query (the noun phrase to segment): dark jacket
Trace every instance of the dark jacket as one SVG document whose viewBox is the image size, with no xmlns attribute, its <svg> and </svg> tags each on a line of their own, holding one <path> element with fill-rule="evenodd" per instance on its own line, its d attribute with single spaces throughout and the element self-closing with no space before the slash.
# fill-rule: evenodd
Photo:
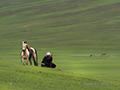
<svg viewBox="0 0 120 90">
<path fill-rule="evenodd" d="M 50 56 L 45 56 L 43 59 L 42 63 L 46 64 L 45 65 L 45 66 L 50 67 L 51 64 L 53 59 L 52 56 L 48 57 Z"/>
</svg>

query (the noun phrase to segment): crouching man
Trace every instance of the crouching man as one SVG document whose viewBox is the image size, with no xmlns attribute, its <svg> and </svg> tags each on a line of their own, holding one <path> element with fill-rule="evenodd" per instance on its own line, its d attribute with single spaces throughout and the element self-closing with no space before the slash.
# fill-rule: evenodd
<svg viewBox="0 0 120 90">
<path fill-rule="evenodd" d="M 47 52 L 46 56 L 44 57 L 41 63 L 41 67 L 46 67 L 55 68 L 57 66 L 53 63 L 52 62 L 53 59 L 51 54 L 49 53 L 51 52 Z"/>
</svg>

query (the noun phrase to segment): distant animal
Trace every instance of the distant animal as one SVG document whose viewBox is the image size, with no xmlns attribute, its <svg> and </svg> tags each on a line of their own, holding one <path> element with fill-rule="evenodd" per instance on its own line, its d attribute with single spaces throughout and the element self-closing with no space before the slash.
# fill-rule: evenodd
<svg viewBox="0 0 120 90">
<path fill-rule="evenodd" d="M 102 56 L 107 54 L 105 53 L 103 53 Z"/>
<path fill-rule="evenodd" d="M 89 56 L 92 57 L 92 55 Z"/>
<path fill-rule="evenodd" d="M 26 58 L 26 65 L 28 65 L 28 59 L 31 65 L 32 65 L 31 57 L 33 59 L 35 67 L 36 66 L 38 66 L 37 53 L 36 49 L 32 48 L 29 50 L 26 45 L 28 44 L 24 43 L 24 41 L 22 41 L 22 50 L 21 55 L 22 61 L 24 66 L 25 65 L 24 62 Z"/>
</svg>

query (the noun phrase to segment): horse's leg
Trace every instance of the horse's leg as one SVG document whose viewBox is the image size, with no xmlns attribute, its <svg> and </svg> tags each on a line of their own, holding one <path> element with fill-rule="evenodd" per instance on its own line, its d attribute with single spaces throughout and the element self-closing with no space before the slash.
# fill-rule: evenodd
<svg viewBox="0 0 120 90">
<path fill-rule="evenodd" d="M 25 65 L 24 62 L 24 58 L 22 58 L 23 65 Z"/>
<path fill-rule="evenodd" d="M 29 60 L 31 66 L 32 64 L 31 57 L 32 57 L 30 53 Z"/>
<path fill-rule="evenodd" d="M 36 66 L 38 66 L 37 57 L 35 53 L 34 52 L 33 58 L 35 67 Z"/>
<path fill-rule="evenodd" d="M 26 65 L 28 65 L 28 57 L 26 60 Z"/>
<path fill-rule="evenodd" d="M 32 65 L 31 59 L 29 59 L 30 65 Z"/>
<path fill-rule="evenodd" d="M 33 59 L 35 67 L 36 65 L 36 64 L 34 55 L 34 53 L 32 57 Z"/>
<path fill-rule="evenodd" d="M 39 66 L 37 64 L 36 54 L 35 50 L 31 50 L 31 55 L 33 59 L 34 63 L 35 66 Z"/>
</svg>

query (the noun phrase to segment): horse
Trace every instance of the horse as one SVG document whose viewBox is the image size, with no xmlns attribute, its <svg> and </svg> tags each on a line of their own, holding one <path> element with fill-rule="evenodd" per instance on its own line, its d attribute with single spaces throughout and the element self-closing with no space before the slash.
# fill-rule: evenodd
<svg viewBox="0 0 120 90">
<path fill-rule="evenodd" d="M 32 64 L 31 57 L 33 59 L 34 63 L 35 66 L 39 66 L 38 65 L 37 53 L 36 49 L 35 49 L 31 47 L 30 51 L 26 46 L 28 44 L 24 43 L 24 41 L 22 41 L 22 50 L 21 55 L 22 61 L 24 66 L 25 65 L 24 62 L 25 58 L 26 60 L 26 65 L 28 65 L 28 59 L 30 63 L 31 66 Z"/>
</svg>

